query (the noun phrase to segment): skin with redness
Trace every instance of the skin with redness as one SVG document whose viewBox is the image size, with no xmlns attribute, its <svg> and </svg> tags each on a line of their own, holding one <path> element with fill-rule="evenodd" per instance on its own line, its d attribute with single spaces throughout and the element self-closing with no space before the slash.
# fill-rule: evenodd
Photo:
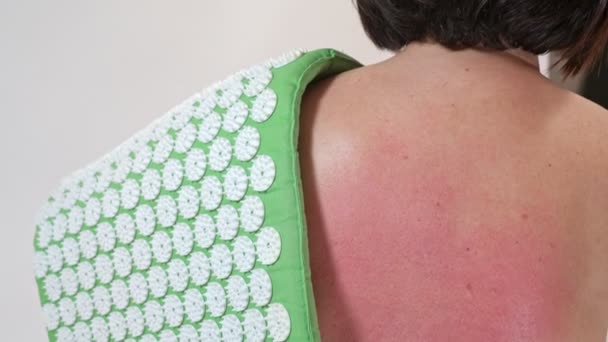
<svg viewBox="0 0 608 342">
<path fill-rule="evenodd" d="M 603 341 L 608 323 L 608 180 L 608 142 L 608 112 L 552 84 L 539 73 L 534 57 L 520 52 L 489 53 L 472 50 L 454 52 L 430 43 L 414 43 L 387 61 L 344 73 L 312 84 L 304 95 L 300 147 L 314 291 L 322 339 L 334 341 Z"/>
</svg>

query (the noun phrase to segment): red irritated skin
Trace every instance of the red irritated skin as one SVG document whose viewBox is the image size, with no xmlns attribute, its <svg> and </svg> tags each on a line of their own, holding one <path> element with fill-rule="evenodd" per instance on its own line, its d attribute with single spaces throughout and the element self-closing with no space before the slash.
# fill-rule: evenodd
<svg viewBox="0 0 608 342">
<path fill-rule="evenodd" d="M 410 44 L 406 50 L 385 62 L 349 71 L 311 85 L 304 95 L 301 117 L 300 152 L 314 294 L 322 340 L 332 342 L 436 342 L 520 342 L 604 341 L 606 333 L 608 289 L 606 222 L 608 156 L 605 142 L 608 120 L 605 111 L 550 83 L 534 68 L 507 54 L 468 50 L 456 52 L 438 46 Z"/>
<path fill-rule="evenodd" d="M 454 51 L 434 44 L 411 44 L 403 51 L 383 62 L 354 70 L 312 84 L 303 96 L 299 145 L 314 293 L 322 341 L 399 341 L 536 342 L 605 341 L 608 318 L 606 211 L 608 204 L 606 175 L 607 166 L 606 133 L 608 126 L 606 111 L 548 82 L 534 66 L 510 54 L 469 49 Z"/>
<path fill-rule="evenodd" d="M 309 231 L 313 280 L 322 337 L 328 341 L 540 341 L 570 341 L 567 337 L 585 269 L 577 248 L 579 241 L 565 232 L 569 221 L 560 215 L 558 200 L 529 186 L 522 186 L 528 193 L 501 199 L 495 194 L 509 192 L 504 189 L 478 186 L 463 180 L 456 167 L 441 171 L 421 161 L 420 167 L 404 168 L 395 165 L 382 169 L 349 167 L 324 180 L 316 189 L 319 203 L 308 206 Z M 369 155 L 365 165 L 390 165 L 390 161 Z M 415 156 L 405 156 L 406 162 L 415 162 Z"/>
</svg>

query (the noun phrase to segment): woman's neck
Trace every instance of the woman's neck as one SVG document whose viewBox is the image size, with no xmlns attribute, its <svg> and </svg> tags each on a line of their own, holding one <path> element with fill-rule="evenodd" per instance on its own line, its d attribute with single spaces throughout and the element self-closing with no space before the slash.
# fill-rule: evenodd
<svg viewBox="0 0 608 342">
<path fill-rule="evenodd" d="M 527 63 L 531 66 L 533 67 L 540 72 L 540 68 L 539 57 L 536 55 L 520 49 L 515 49 L 513 50 L 506 50 L 508 51 L 504 52 L 512 55 Z"/>
<path fill-rule="evenodd" d="M 427 42 L 413 42 L 402 48 L 393 56 L 382 63 L 408 64 L 414 61 L 422 61 L 439 65 L 446 63 L 461 65 L 465 68 L 469 66 L 508 66 L 532 69 L 540 74 L 540 69 L 538 56 L 522 50 L 516 49 L 501 51 L 496 51 L 468 48 L 470 49 L 452 50 L 437 43 Z"/>
</svg>

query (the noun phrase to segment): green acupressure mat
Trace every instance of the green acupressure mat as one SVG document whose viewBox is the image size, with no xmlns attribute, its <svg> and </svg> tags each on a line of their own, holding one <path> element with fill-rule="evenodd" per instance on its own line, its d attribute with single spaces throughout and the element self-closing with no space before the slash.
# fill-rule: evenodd
<svg viewBox="0 0 608 342">
<path fill-rule="evenodd" d="M 46 317 L 49 341 L 320 341 L 310 274 L 305 216 L 297 146 L 301 97 L 307 85 L 315 80 L 361 66 L 356 60 L 332 49 L 321 49 L 309 52 L 294 51 L 239 72 L 188 98 L 103 157 L 68 176 L 40 210 L 35 235 L 35 273 L 41 304 Z"/>
</svg>

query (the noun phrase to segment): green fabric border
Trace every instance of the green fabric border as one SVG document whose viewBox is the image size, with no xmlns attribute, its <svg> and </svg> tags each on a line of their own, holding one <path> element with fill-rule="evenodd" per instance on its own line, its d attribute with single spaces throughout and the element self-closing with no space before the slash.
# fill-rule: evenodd
<svg viewBox="0 0 608 342">
<path fill-rule="evenodd" d="M 277 178 L 274 188 L 281 194 L 263 199 L 268 205 L 267 217 L 271 220 L 285 216 L 282 212 L 290 215 L 289 219 L 276 223 L 275 227 L 281 235 L 283 244 L 281 257 L 277 264 L 270 268 L 269 272 L 275 286 L 273 290 L 273 300 L 284 304 L 291 316 L 292 325 L 289 341 L 321 341 L 311 278 L 305 210 L 298 148 L 300 109 L 302 97 L 308 85 L 317 80 L 328 77 L 363 65 L 350 57 L 333 49 L 319 49 L 304 54 L 295 61 L 282 68 L 274 70 L 274 77 L 270 87 L 278 93 L 279 102 L 271 120 L 278 120 L 267 127 L 282 131 L 262 132 L 262 151 L 266 151 L 266 144 L 273 145 L 269 149 L 277 165 Z M 272 226 L 276 222 L 267 222 Z"/>
</svg>

